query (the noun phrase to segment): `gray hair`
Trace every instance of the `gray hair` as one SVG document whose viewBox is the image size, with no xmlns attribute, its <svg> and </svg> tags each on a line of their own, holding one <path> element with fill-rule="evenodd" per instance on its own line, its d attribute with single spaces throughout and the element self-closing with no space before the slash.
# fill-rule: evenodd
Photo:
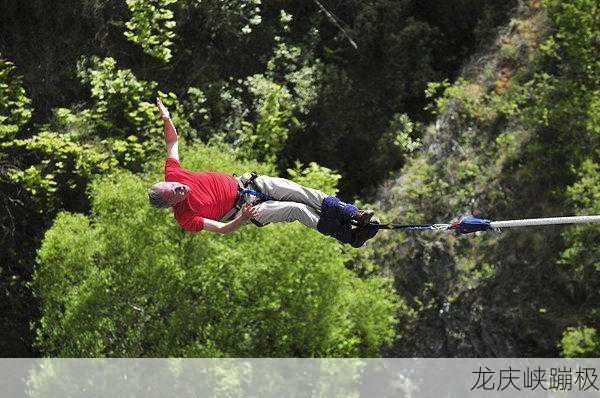
<svg viewBox="0 0 600 398">
<path fill-rule="evenodd" d="M 160 184 L 158 183 L 154 183 L 150 188 L 148 192 L 149 203 L 154 207 L 157 208 L 167 208 L 171 207 L 170 204 L 165 201 L 161 194 L 161 190 L 157 189 L 157 184 Z"/>
</svg>

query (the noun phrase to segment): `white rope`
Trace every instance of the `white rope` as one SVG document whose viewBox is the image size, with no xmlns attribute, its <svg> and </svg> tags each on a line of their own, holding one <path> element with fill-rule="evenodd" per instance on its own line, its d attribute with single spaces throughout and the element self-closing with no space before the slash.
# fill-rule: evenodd
<svg viewBox="0 0 600 398">
<path fill-rule="evenodd" d="M 352 38 L 347 32 L 341 24 L 344 23 L 339 20 L 318 1 L 320 0 L 314 0 L 314 1 L 318 6 L 328 17 L 334 24 L 346 37 L 350 43 L 355 49 L 356 50 L 358 50 L 358 47 L 356 43 Z"/>
<path fill-rule="evenodd" d="M 570 224 L 589 223 L 600 222 L 600 215 L 594 215 L 590 216 L 583 216 L 561 217 L 548 218 L 528 219 L 517 220 L 497 221 L 492 221 L 490 224 L 492 228 L 502 228 L 521 227 L 536 226 L 551 225 Z"/>
</svg>

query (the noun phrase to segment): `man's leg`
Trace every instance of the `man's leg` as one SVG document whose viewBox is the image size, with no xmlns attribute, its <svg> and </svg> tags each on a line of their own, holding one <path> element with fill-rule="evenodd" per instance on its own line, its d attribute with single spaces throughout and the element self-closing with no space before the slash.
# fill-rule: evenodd
<svg viewBox="0 0 600 398">
<path fill-rule="evenodd" d="M 310 228 L 317 229 L 317 225 L 320 217 L 315 209 L 305 204 L 296 202 L 284 201 L 266 201 L 255 206 L 259 213 L 259 217 L 255 220 L 262 224 L 265 224 L 281 222 L 289 222 L 298 221 Z"/>
<path fill-rule="evenodd" d="M 303 203 L 283 201 L 266 201 L 255 206 L 260 213 L 256 220 L 261 224 L 298 221 L 308 227 L 335 238 L 342 243 L 350 243 L 352 244 L 356 242 L 356 236 L 349 223 L 343 223 L 338 220 L 332 219 L 325 220 L 328 223 L 326 227 L 328 230 L 326 234 L 323 229 L 324 220 L 320 215 L 317 210 Z"/>
<path fill-rule="evenodd" d="M 272 197 L 276 200 L 303 203 L 315 209 L 320 212 L 322 208 L 324 200 L 332 197 L 318 190 L 302 186 L 292 181 L 281 178 L 265 176 L 260 176 L 255 179 L 253 183 L 259 191 Z M 350 204 L 338 201 L 339 205 L 343 208 L 345 212 L 352 212 L 351 218 L 358 221 L 359 225 L 364 225 L 368 223 L 373 215 L 373 212 L 369 210 L 361 210 Z"/>
<path fill-rule="evenodd" d="M 253 184 L 257 187 L 259 191 L 274 198 L 275 200 L 301 203 L 309 206 L 319 211 L 323 200 L 330 195 L 328 195 L 318 190 L 302 186 L 292 181 L 282 178 L 265 176 L 261 175 L 254 180 Z"/>
<path fill-rule="evenodd" d="M 350 221 L 355 220 L 361 225 L 367 225 L 373 215 L 372 211 L 360 210 L 353 205 L 345 203 L 318 190 L 305 187 L 287 179 L 265 176 L 259 176 L 253 181 L 253 185 L 261 192 L 272 197 L 275 201 L 264 202 L 258 206 L 260 212 L 262 206 L 264 215 L 256 220 L 263 224 L 271 222 L 289 222 L 297 220 L 307 226 L 327 235 L 334 237 L 341 242 L 362 245 L 365 241 L 374 236 L 374 233 L 368 233 L 369 237 L 360 237 L 365 234 L 363 230 L 352 229 Z M 328 208 L 327 214 L 321 214 L 324 206 Z"/>
</svg>

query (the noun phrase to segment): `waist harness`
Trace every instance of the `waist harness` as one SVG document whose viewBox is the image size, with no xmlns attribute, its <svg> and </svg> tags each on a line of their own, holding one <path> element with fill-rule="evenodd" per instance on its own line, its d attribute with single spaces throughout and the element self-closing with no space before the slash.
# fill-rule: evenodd
<svg viewBox="0 0 600 398">
<path fill-rule="evenodd" d="M 253 181 L 259 176 L 256 172 L 250 172 L 242 175 L 238 180 L 238 196 L 232 209 L 225 214 L 220 221 L 225 222 L 231 221 L 240 210 L 244 204 L 248 203 L 252 205 L 275 199 L 259 191 Z M 264 225 L 253 219 L 252 218 L 250 221 L 260 227 Z M 254 197 L 257 199 L 247 202 L 247 197 Z"/>
</svg>

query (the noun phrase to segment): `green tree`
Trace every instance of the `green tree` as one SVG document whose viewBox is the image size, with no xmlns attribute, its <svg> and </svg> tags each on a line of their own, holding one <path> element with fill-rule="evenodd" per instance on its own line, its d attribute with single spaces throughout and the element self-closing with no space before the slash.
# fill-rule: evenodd
<svg viewBox="0 0 600 398">
<path fill-rule="evenodd" d="M 46 355 L 67 356 L 344 356 L 377 355 L 379 349 L 392 341 L 396 300 L 388 280 L 375 276 L 365 280 L 357 278 L 344 264 L 351 258 L 337 242 L 299 225 L 277 225 L 260 228 L 248 226 L 229 236 L 205 233 L 191 234 L 182 231 L 176 226 L 171 213 L 150 208 L 145 193 L 152 177 L 143 178 L 127 173 L 117 173 L 96 181 L 91 191 L 92 213 L 88 217 L 79 214 L 61 213 L 47 233 L 39 253 L 40 265 L 34 274 L 33 288 L 42 303 L 43 314 L 38 326 L 37 345 Z M 215 169 L 229 172 L 255 169 L 260 172 L 269 171 L 258 164 L 234 162 L 225 147 L 196 146 L 183 159 L 185 166 L 194 169 Z"/>
<path fill-rule="evenodd" d="M 595 328 L 587 327 L 578 327 L 580 328 L 569 327 L 564 332 L 559 345 L 561 349 L 561 356 L 569 358 L 580 357 L 597 357 L 600 352 L 600 337 Z"/>
<path fill-rule="evenodd" d="M 37 242 L 35 238 L 43 227 L 43 217 L 39 214 L 30 215 L 29 211 L 34 202 L 29 194 L 10 176 L 17 166 L 18 160 L 5 151 L 4 146 L 17 136 L 26 134 L 26 126 L 32 115 L 31 103 L 23 86 L 22 78 L 17 73 L 15 65 L 0 56 L 0 248 L 0 289 L 3 293 L 3 299 L 0 305 L 0 355 L 7 356 L 13 355 L 26 357 L 32 355 L 30 347 L 32 338 L 28 325 L 29 319 L 34 316 L 36 309 L 26 283 L 31 271 L 31 266 Z"/>
<path fill-rule="evenodd" d="M 142 0 L 127 0 L 126 2 L 132 14 L 130 19 L 126 24 L 127 30 L 124 34 L 131 41 L 140 45 L 146 53 L 167 63 L 172 57 L 171 50 L 172 40 L 175 36 L 174 30 L 176 23 L 173 19 L 173 11 L 167 8 L 170 5 L 177 2 L 177 0 L 154 0 L 150 1 Z"/>
<path fill-rule="evenodd" d="M 255 159 L 262 162 L 276 163 L 277 157 L 288 137 L 289 131 L 287 124 L 293 119 L 289 93 L 287 89 L 268 80 L 261 76 L 254 76 L 249 79 L 249 84 L 258 97 L 257 106 L 258 117 L 255 124 L 243 120 L 238 143 L 242 154 L 251 159 Z"/>
<path fill-rule="evenodd" d="M 16 68 L 13 63 L 2 58 L 0 53 L 0 142 L 6 141 L 14 137 L 22 126 L 30 120 L 32 114 L 31 101 L 28 97 L 22 84 L 22 78 L 16 74 Z"/>
<path fill-rule="evenodd" d="M 331 195 L 336 195 L 338 183 L 342 176 L 327 168 L 320 166 L 316 163 L 312 162 L 305 166 L 301 162 L 296 162 L 295 167 L 287 170 L 291 180 L 292 180 L 304 186 L 313 187 Z"/>
<path fill-rule="evenodd" d="M 119 165 L 132 170 L 141 171 L 147 158 L 163 151 L 163 141 L 156 138 L 162 136 L 162 125 L 157 117 L 153 101 L 156 96 L 158 83 L 151 81 L 145 81 L 137 78 L 131 70 L 118 68 L 116 59 L 92 57 L 88 59 L 83 58 L 78 64 L 78 72 L 82 83 L 90 88 L 91 100 L 90 107 L 78 111 L 62 108 L 57 109 L 55 128 L 69 133 L 68 135 L 74 139 L 93 142 L 113 154 Z M 182 133 L 182 137 L 195 137 L 195 132 L 181 115 L 182 108 L 175 93 L 164 94 L 158 91 L 166 105 L 172 109 L 174 121 Z"/>
</svg>

